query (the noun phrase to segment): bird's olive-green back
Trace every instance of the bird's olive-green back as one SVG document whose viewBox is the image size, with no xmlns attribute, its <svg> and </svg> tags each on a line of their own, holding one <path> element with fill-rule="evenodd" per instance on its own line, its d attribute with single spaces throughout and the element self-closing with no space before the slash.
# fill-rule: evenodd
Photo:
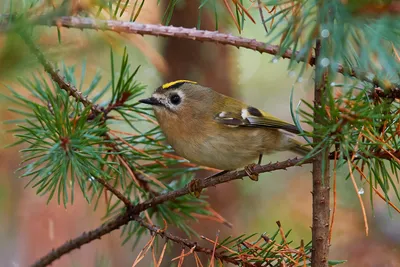
<svg viewBox="0 0 400 267">
<path fill-rule="evenodd" d="M 246 104 L 238 100 L 221 94 L 207 87 L 202 86 L 194 82 L 183 80 L 177 81 L 165 84 L 157 89 L 156 93 L 164 94 L 172 90 L 180 90 L 184 93 L 184 98 L 181 109 L 177 112 L 184 116 L 190 115 L 195 118 L 202 118 L 211 116 L 217 122 L 231 127 L 235 126 L 242 127 L 252 127 L 269 128 L 282 129 L 296 134 L 300 133 L 297 127 L 287 122 L 281 120 L 264 111 Z"/>
</svg>

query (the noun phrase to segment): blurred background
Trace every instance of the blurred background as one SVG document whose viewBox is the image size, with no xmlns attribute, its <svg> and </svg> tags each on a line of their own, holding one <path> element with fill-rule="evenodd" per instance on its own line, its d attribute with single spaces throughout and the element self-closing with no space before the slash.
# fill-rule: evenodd
<svg viewBox="0 0 400 267">
<path fill-rule="evenodd" d="M 40 46 L 46 48 L 46 53 L 54 61 L 65 61 L 67 65 L 77 64 L 78 68 L 83 59 L 87 59 L 87 75 L 92 77 L 98 69 L 104 74 L 103 85 L 110 77 L 109 47 L 111 43 L 117 57 L 122 55 L 123 47 L 127 45 L 132 66 L 142 65 L 137 77 L 141 83 L 148 85 L 147 94 L 165 82 L 180 79 L 195 80 L 222 93 L 233 96 L 288 121 L 292 121 L 290 114 L 290 93 L 294 86 L 294 105 L 301 99 L 312 100 L 313 84 L 311 69 L 300 79 L 295 72 L 288 72 L 286 60 L 276 60 L 271 56 L 248 50 L 213 44 L 179 39 L 73 30 L 61 28 L 62 44 L 58 43 L 56 28 L 41 27 L 38 31 Z M 37 197 L 33 188 L 23 188 L 29 179 L 19 179 L 16 171 L 20 162 L 19 147 L 5 148 L 15 140 L 11 133 L 7 132 L 13 125 L 2 124 L 0 159 L 0 266 L 28 266 L 51 249 L 86 231 L 99 226 L 105 211 L 101 206 L 95 211 L 78 193 L 74 204 L 65 208 L 53 201 L 46 205 L 47 197 Z M 212 207 L 234 225 L 232 229 L 215 222 L 201 220 L 193 225 L 199 234 L 214 239 L 218 229 L 222 238 L 229 235 L 237 236 L 241 234 L 262 233 L 272 234 L 277 230 L 276 221 L 280 221 L 285 231 L 292 229 L 290 237 L 296 247 L 302 238 L 307 243 L 311 238 L 311 169 L 308 165 L 262 175 L 257 183 L 249 179 L 239 180 L 207 190 Z M 331 259 L 348 260 L 343 266 L 400 266 L 400 216 L 379 199 L 374 200 L 374 212 L 372 212 L 368 187 L 359 181 L 360 192 L 355 192 L 350 180 L 345 180 L 346 170 L 338 171 L 337 207 L 331 250 Z M 141 248 L 140 243 L 134 251 L 129 243 L 121 247 L 120 231 L 116 231 L 57 260 L 52 266 L 131 266 Z M 9 85 L 18 90 L 22 88 L 17 81 L 17 77 L 26 77 L 37 71 L 43 71 L 18 37 L 0 33 L 0 93 L 9 94 L 5 85 Z M 192 0 L 178 5 L 173 13 L 171 26 L 195 27 L 198 23 L 199 1 Z M 143 23 L 160 24 L 168 1 L 163 1 L 158 7 L 155 1 L 146 1 L 137 21 Z M 242 33 L 244 37 L 265 40 L 265 31 L 261 24 L 255 25 L 248 21 Z M 356 193 L 361 194 L 367 207 L 370 235 L 365 237 L 364 223 Z M 204 10 L 201 14 L 201 29 L 215 30 L 214 14 Z M 238 35 L 235 25 L 228 19 L 220 19 L 218 30 Z M 16 116 L 7 111 L 9 101 L 1 97 L 1 121 L 12 119 Z M 278 153 L 264 157 L 264 163 L 287 159 L 296 155 L 288 153 Z M 163 266 L 174 266 L 170 259 L 179 255 L 182 248 L 178 247 L 165 257 Z M 150 266 L 150 255 L 137 266 Z M 194 266 L 190 260 L 185 260 L 184 266 Z M 250 11 L 258 19 L 258 8 Z M 142 245 L 148 241 L 144 237 Z M 199 173 L 200 177 L 208 173 Z"/>
</svg>

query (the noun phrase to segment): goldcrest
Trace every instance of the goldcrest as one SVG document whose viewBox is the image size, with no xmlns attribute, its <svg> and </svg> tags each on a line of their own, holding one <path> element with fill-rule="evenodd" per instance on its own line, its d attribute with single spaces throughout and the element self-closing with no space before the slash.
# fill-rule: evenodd
<svg viewBox="0 0 400 267">
<path fill-rule="evenodd" d="M 263 111 L 230 97 L 226 96 L 206 87 L 200 85 L 195 82 L 186 80 L 179 80 L 167 83 L 157 88 L 150 98 L 140 100 L 139 102 L 152 105 L 156 117 L 168 143 L 170 144 L 177 154 L 196 164 L 223 170 L 233 170 L 243 167 L 254 165 L 257 159 L 261 159 L 262 155 L 277 151 L 289 150 L 304 155 L 311 150 L 294 139 L 290 132 L 298 135 L 299 131 L 296 126 L 281 120 Z"/>
</svg>

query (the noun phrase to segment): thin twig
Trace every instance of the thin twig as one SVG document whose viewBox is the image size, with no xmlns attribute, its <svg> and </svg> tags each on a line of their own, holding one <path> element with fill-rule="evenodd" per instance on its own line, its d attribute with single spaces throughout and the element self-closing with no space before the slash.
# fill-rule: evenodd
<svg viewBox="0 0 400 267">
<path fill-rule="evenodd" d="M 95 104 L 93 104 L 91 100 L 81 92 L 72 84 L 66 81 L 65 77 L 62 76 L 46 58 L 30 37 L 25 33 L 21 33 L 21 35 L 24 39 L 24 40 L 31 50 L 33 54 L 37 57 L 39 61 L 44 68 L 46 72 L 50 75 L 52 79 L 60 88 L 64 90 L 70 95 L 74 97 L 78 102 L 82 103 L 85 107 L 89 106 L 94 114 L 98 115 L 103 113 L 103 109 L 99 106 Z"/>
<path fill-rule="evenodd" d="M 106 180 L 102 179 L 103 178 L 96 177 L 95 180 L 101 184 L 108 190 L 124 203 L 126 207 L 131 207 L 132 205 L 131 201 L 126 197 L 119 191 L 115 188 L 109 184 L 108 184 Z"/>
<path fill-rule="evenodd" d="M 259 13 L 260 15 L 261 23 L 263 26 L 266 33 L 267 34 L 268 34 L 268 30 L 266 24 L 265 25 L 265 20 L 263 12 L 263 8 L 262 8 L 264 4 L 260 1 L 262 0 L 257 0 Z"/>
<path fill-rule="evenodd" d="M 120 33 L 125 33 L 169 37 L 217 43 L 234 46 L 238 48 L 244 48 L 273 55 L 278 55 L 284 58 L 292 58 L 299 62 L 306 62 L 311 66 L 315 66 L 315 58 L 311 55 L 308 57 L 300 56 L 299 51 L 287 50 L 282 53 L 279 46 L 268 44 L 252 39 L 245 38 L 222 33 L 215 31 L 207 31 L 180 27 L 146 24 L 141 24 L 136 22 L 132 22 L 109 20 L 98 20 L 86 17 L 64 16 L 63 17 L 49 18 L 47 17 L 39 18 L 33 22 L 38 25 L 42 25 L 81 29 L 87 29 L 109 31 Z M 386 94 L 393 95 L 400 97 L 400 84 L 390 84 L 379 81 L 377 78 L 370 79 L 370 73 L 346 67 L 338 63 L 337 72 L 346 75 L 355 77 L 359 79 L 373 84 L 378 87 L 382 85 L 391 90 L 386 90 L 379 95 L 386 98 Z M 4 31 L 9 30 L 9 22 L 13 17 L 9 15 L 1 15 L 2 22 L 0 24 L 0 31 Z"/>
<path fill-rule="evenodd" d="M 127 162 L 119 155 L 117 155 L 117 157 L 122 164 L 125 168 L 127 171 L 129 175 L 136 184 L 139 188 L 140 187 L 140 183 L 137 178 L 133 171 L 132 170 L 129 166 Z M 149 223 L 153 223 L 152 222 L 151 218 L 147 210 L 144 211 L 147 220 L 148 220 Z M 137 194 L 140 202 L 143 202 L 143 199 L 141 194 L 140 192 Z"/>
<path fill-rule="evenodd" d="M 221 44 L 234 46 L 238 48 L 244 48 L 273 55 L 280 54 L 280 46 L 268 44 L 252 39 L 232 35 L 215 31 L 198 30 L 194 28 L 188 28 L 169 26 L 146 24 L 142 24 L 135 22 L 129 22 L 110 20 L 98 20 L 89 18 L 77 17 L 59 17 L 48 21 L 41 21 L 41 25 L 55 26 L 57 22 L 63 27 L 69 28 L 98 30 L 107 31 L 111 31 L 119 33 L 127 33 L 144 35 L 148 35 L 179 38 L 193 40 L 218 43 Z M 295 58 L 299 61 L 304 61 L 304 58 L 297 58 L 300 52 L 294 52 L 288 48 L 281 56 L 284 58 Z M 315 64 L 313 56 L 308 62 L 311 66 Z"/>
<path fill-rule="evenodd" d="M 238 48 L 244 48 L 273 55 L 279 55 L 283 58 L 292 58 L 300 62 L 306 62 L 311 66 L 315 66 L 315 57 L 311 56 L 307 58 L 300 56 L 299 52 L 289 49 L 281 53 L 280 47 L 255 40 L 218 32 L 219 31 L 207 31 L 180 27 L 146 24 L 142 24 L 135 22 L 130 22 L 110 20 L 98 20 L 90 18 L 67 16 L 49 19 L 39 19 L 37 24 L 53 26 L 59 26 L 68 28 L 89 29 L 107 31 L 111 31 L 119 33 L 130 33 L 144 35 L 148 35 L 179 38 L 193 40 L 217 43 L 234 46 Z M 349 69 L 338 63 L 337 72 L 355 77 L 361 80 L 369 82 L 379 86 L 383 83 L 374 78 L 370 79 L 368 73 L 354 69 Z M 385 86 L 395 91 L 400 95 L 400 90 L 399 85 L 395 84 Z"/>
</svg>

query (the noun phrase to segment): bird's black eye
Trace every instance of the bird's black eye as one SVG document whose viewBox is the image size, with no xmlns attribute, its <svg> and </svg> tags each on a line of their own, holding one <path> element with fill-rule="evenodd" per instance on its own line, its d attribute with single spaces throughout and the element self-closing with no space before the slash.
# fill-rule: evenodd
<svg viewBox="0 0 400 267">
<path fill-rule="evenodd" d="M 170 100 L 172 104 L 177 105 L 181 102 L 181 97 L 177 94 L 173 94 L 170 96 Z"/>
</svg>

